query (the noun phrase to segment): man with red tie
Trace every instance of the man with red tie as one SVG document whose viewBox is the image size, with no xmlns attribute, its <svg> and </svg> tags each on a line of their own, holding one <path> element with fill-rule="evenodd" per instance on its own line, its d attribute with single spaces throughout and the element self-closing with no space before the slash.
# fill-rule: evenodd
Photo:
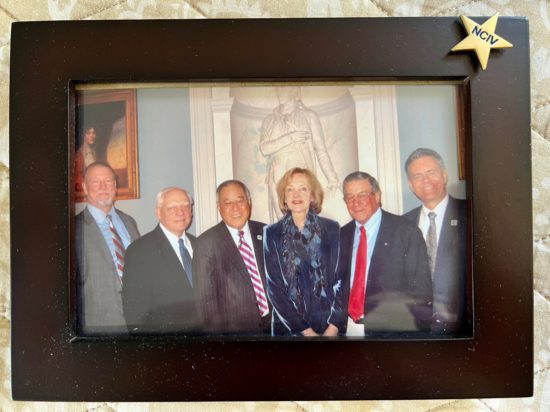
<svg viewBox="0 0 550 412">
<path fill-rule="evenodd" d="M 220 184 L 217 189 L 217 205 L 222 221 L 199 236 L 197 249 L 193 261 L 197 284 L 197 305 L 204 332 L 216 334 L 243 334 L 258 335 L 270 333 L 271 307 L 267 299 L 262 237 L 265 224 L 250 220 L 251 206 L 250 193 L 244 184 L 237 180 L 229 180 Z"/>
<path fill-rule="evenodd" d="M 375 178 L 365 172 L 354 172 L 346 177 L 343 184 L 344 199 L 349 213 L 353 220 L 342 228 L 340 234 L 340 250 L 339 269 L 344 280 L 344 302 L 348 302 L 348 323 L 343 333 L 347 336 L 387 335 L 396 332 L 403 334 L 429 331 L 432 312 L 432 289 L 427 252 L 420 230 L 403 217 L 392 214 L 381 209 L 381 193 L 379 185 Z"/>
</svg>

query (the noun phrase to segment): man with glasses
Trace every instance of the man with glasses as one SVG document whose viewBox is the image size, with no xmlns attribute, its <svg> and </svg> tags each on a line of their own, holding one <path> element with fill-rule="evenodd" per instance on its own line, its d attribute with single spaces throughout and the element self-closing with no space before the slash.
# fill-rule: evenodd
<svg viewBox="0 0 550 412">
<path fill-rule="evenodd" d="M 251 202 L 249 190 L 243 183 L 237 180 L 229 180 L 220 184 L 217 189 L 217 205 L 222 221 L 202 234 L 199 239 L 194 261 L 194 270 L 197 280 L 197 302 L 204 332 L 223 334 L 233 333 L 242 334 L 265 334 L 270 332 L 271 306 L 267 299 L 262 240 L 264 223 L 249 220 L 251 211 Z"/>
<path fill-rule="evenodd" d="M 381 193 L 379 185 L 375 178 L 365 172 L 354 172 L 347 176 L 343 183 L 344 200 L 349 213 L 353 220 L 341 229 L 340 238 L 340 264 L 341 276 L 344 281 L 343 304 L 348 304 L 348 320 L 345 332 L 346 336 L 364 336 L 397 332 L 404 333 L 429 332 L 432 312 L 432 288 L 426 249 L 420 230 L 403 217 L 394 215 L 381 209 Z"/>
<path fill-rule="evenodd" d="M 108 163 L 94 162 L 86 168 L 82 185 L 87 201 L 87 207 L 75 217 L 75 239 L 77 263 L 77 325 L 79 333 L 87 335 L 106 335 L 127 333 L 126 323 L 123 313 L 121 294 L 124 259 L 124 252 L 130 243 L 139 237 L 138 226 L 133 218 L 114 207 L 116 191 L 116 175 Z"/>
<path fill-rule="evenodd" d="M 196 333 L 199 325 L 196 310 L 193 290 L 196 282 L 193 274 L 192 261 L 193 255 L 196 250 L 196 238 L 187 232 L 193 217 L 193 199 L 185 189 L 170 187 L 158 192 L 155 212 L 159 222 L 155 229 L 133 243 L 127 250 L 122 293 L 124 312 L 130 333 L 137 334 L 160 333 Z"/>
<path fill-rule="evenodd" d="M 432 332 L 443 334 L 471 333 L 471 324 L 467 311 L 467 234 L 466 201 L 454 198 L 447 191 L 448 174 L 442 157 L 432 149 L 420 148 L 411 153 L 405 164 L 410 189 L 423 204 L 403 215 L 420 228 L 426 241 L 433 283 L 433 312 Z"/>
</svg>

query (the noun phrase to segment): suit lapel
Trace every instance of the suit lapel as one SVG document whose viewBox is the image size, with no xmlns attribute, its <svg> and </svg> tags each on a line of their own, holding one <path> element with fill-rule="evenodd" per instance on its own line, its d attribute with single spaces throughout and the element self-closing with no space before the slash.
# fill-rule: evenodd
<svg viewBox="0 0 550 412">
<path fill-rule="evenodd" d="M 139 237 L 139 233 L 137 233 L 134 229 L 134 225 L 130 223 L 130 219 L 129 216 L 117 209 L 115 209 L 117 213 L 123 222 L 129 235 L 130 239 L 130 243 L 137 239 Z"/>
<path fill-rule="evenodd" d="M 248 272 L 239 251 L 237 246 L 234 241 L 229 230 L 223 222 L 220 222 L 219 225 L 220 236 L 219 237 L 221 240 L 219 246 L 222 250 L 221 256 L 230 261 L 232 266 L 233 265 L 239 269 L 238 272 L 243 276 L 249 277 Z M 227 269 L 226 267 L 221 269 Z"/>
<path fill-rule="evenodd" d="M 262 282 L 265 284 L 266 281 L 265 276 L 265 272 L 263 252 L 263 227 L 260 225 L 256 225 L 249 221 L 249 226 L 255 254 L 257 266 L 260 274 L 262 278 Z"/>
<path fill-rule="evenodd" d="M 93 242 L 92 246 L 102 254 L 105 261 L 110 261 L 114 265 L 113 258 L 106 240 L 101 230 L 92 215 L 86 207 L 84 210 L 84 230 L 89 233 L 90 236 L 86 236 L 86 242 Z"/>
<path fill-rule="evenodd" d="M 178 277 L 177 281 L 186 282 L 189 288 L 191 288 L 187 275 L 181 263 L 172 246 L 160 227 L 158 224 L 155 230 L 155 235 L 157 238 L 157 249 L 160 256 L 162 260 L 171 266 L 173 270 L 169 271 L 166 271 L 166 273 L 177 273 Z"/>
<path fill-rule="evenodd" d="M 383 253 L 383 249 L 390 246 L 390 233 L 391 231 L 388 225 L 387 219 L 385 219 L 385 213 L 386 212 L 382 211 L 381 223 L 379 228 L 375 245 L 370 260 L 370 264 L 368 272 L 368 283 L 370 283 L 372 279 L 371 273 L 379 272 L 376 269 L 379 265 L 381 257 L 387 254 Z"/>
<path fill-rule="evenodd" d="M 458 229 L 458 225 L 462 223 L 458 221 L 457 211 L 456 204 L 453 198 L 449 196 L 449 199 L 442 224 L 438 246 L 438 257 L 444 255 L 439 253 L 440 250 L 449 250 L 452 246 L 453 233 Z"/>
</svg>

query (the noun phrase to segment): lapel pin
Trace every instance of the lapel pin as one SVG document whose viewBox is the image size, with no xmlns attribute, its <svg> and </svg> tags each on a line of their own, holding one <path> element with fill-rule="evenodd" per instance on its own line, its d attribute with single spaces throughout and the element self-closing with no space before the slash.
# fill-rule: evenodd
<svg viewBox="0 0 550 412">
<path fill-rule="evenodd" d="M 451 223 L 451 226 L 457 226 L 458 224 L 458 220 L 454 219 L 452 219 L 450 223 Z"/>
<path fill-rule="evenodd" d="M 462 14 L 460 18 L 469 35 L 452 48 L 451 51 L 474 50 L 477 56 L 483 70 L 486 69 L 491 49 L 508 48 L 514 47 L 513 45 L 495 33 L 496 26 L 499 14 L 497 13 L 480 25 Z"/>
<path fill-rule="evenodd" d="M 262 235 L 257 235 L 257 240 L 262 240 Z"/>
</svg>

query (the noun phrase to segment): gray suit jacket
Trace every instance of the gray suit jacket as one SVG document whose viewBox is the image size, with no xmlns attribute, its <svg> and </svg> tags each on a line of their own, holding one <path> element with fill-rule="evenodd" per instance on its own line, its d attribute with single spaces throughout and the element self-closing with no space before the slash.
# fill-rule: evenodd
<svg viewBox="0 0 550 412">
<path fill-rule="evenodd" d="M 87 207 L 75 217 L 75 240 L 77 263 L 77 328 L 79 334 L 92 335 L 107 335 L 127 332 L 126 324 L 123 314 L 121 295 L 121 284 L 108 246 L 97 224 Z M 137 225 L 133 218 L 117 209 L 116 211 L 124 223 L 132 241 L 140 237 Z"/>
<path fill-rule="evenodd" d="M 431 331 L 436 333 L 467 334 L 471 333 L 471 320 L 468 308 L 468 280 L 467 263 L 468 259 L 467 248 L 467 234 L 468 224 L 466 210 L 466 201 L 453 198 L 449 194 L 449 201 L 445 212 L 437 249 L 437 257 L 433 275 L 434 311 Z M 418 225 L 422 207 L 418 207 L 403 215 L 414 224 Z"/>
</svg>

